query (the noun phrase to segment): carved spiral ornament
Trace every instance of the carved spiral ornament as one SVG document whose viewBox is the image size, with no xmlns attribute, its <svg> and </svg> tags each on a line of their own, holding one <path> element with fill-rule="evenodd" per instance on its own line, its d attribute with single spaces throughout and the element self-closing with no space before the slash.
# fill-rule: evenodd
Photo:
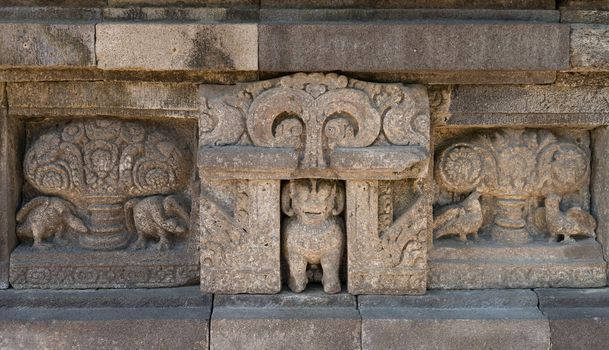
<svg viewBox="0 0 609 350">
<path fill-rule="evenodd" d="M 440 155 L 437 165 L 436 174 L 438 178 L 438 182 L 450 191 L 461 193 L 470 191 L 478 185 L 482 178 L 483 164 L 483 160 L 480 152 L 471 145 L 462 143 L 458 143 L 451 146 L 444 150 Z"/>
</svg>

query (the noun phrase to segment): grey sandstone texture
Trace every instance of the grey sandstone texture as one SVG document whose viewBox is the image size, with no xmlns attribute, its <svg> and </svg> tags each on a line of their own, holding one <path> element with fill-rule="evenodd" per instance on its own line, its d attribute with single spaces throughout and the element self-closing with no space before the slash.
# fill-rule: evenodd
<svg viewBox="0 0 609 350">
<path fill-rule="evenodd" d="M 182 70 L 201 69 L 213 71 L 250 70 L 258 70 L 257 52 L 258 36 L 257 26 L 253 24 L 172 24 L 134 23 L 103 23 L 96 26 L 96 51 L 98 67 L 104 69 L 115 69 Z M 155 46 L 148 46 L 149 42 L 154 42 Z"/>
<path fill-rule="evenodd" d="M 262 71 L 325 71 L 337 70 L 358 71 L 449 70 L 554 70 L 568 67 L 568 41 L 569 27 L 561 24 L 511 24 L 496 23 L 492 24 L 448 23 L 373 23 L 364 24 L 342 23 L 331 24 L 305 23 L 301 24 L 295 23 L 284 24 L 278 23 L 261 24 L 259 28 L 259 66 Z"/>
<path fill-rule="evenodd" d="M 424 296 L 358 296 L 359 308 L 362 318 L 362 349 L 403 349 L 405 345 L 418 349 L 470 349 L 474 348 L 511 349 L 548 349 L 550 345 L 550 330 L 546 319 L 537 308 L 537 299 L 535 293 L 529 290 L 488 290 L 486 291 L 433 291 Z"/>
<path fill-rule="evenodd" d="M 91 24 L 51 24 L 22 22 L 20 23 L 0 23 L 0 30 L 2 34 L 0 38 L 0 46 L 3 52 L 0 56 L 0 66 L 29 66 L 33 67 L 56 66 L 95 66 L 95 26 Z"/>
<path fill-rule="evenodd" d="M 207 349 L 211 298 L 206 295 L 201 295 L 197 288 L 192 288 L 123 291 L 119 290 L 93 291 L 40 292 L 7 290 L 1 292 L 0 345 L 3 349 L 30 349 L 34 348 L 57 349 L 75 348 L 134 349 L 165 349 L 170 347 L 196 349 Z"/>
<path fill-rule="evenodd" d="M 360 317 L 357 310 L 355 297 L 347 294 L 330 295 L 324 293 L 321 288 L 310 288 L 302 294 L 286 292 L 271 296 L 263 295 L 231 296 L 215 295 L 214 310 L 211 321 L 210 349 L 308 349 L 360 349 L 360 334 L 361 330 Z"/>
<path fill-rule="evenodd" d="M 539 307 L 549 321 L 552 343 L 552 349 L 605 349 L 608 340 L 607 331 L 609 327 L 609 308 L 607 307 L 609 299 L 609 290 L 603 289 L 539 289 L 535 290 L 539 297 Z"/>
</svg>

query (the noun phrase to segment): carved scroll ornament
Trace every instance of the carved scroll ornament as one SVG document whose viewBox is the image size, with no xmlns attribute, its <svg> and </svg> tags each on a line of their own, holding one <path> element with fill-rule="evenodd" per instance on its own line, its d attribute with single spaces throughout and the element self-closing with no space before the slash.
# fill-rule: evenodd
<svg viewBox="0 0 609 350">
<path fill-rule="evenodd" d="M 89 214 L 84 220 L 88 228 L 85 232 L 80 232 L 79 242 L 82 247 L 93 249 L 116 249 L 126 245 L 132 235 L 125 229 L 124 203 L 129 198 L 173 193 L 181 190 L 185 187 L 189 177 L 187 151 L 178 146 L 178 141 L 169 133 L 159 128 L 145 127 L 137 123 L 106 119 L 97 119 L 88 121 L 75 121 L 43 133 L 34 141 L 27 151 L 24 162 L 24 172 L 26 180 L 41 193 L 63 198 Z M 142 209 L 141 205 L 135 209 Z"/>
</svg>

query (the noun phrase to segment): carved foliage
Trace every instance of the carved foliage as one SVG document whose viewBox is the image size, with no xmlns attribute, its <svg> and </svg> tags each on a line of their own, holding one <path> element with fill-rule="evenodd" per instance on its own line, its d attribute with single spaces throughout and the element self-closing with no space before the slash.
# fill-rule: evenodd
<svg viewBox="0 0 609 350">
<path fill-rule="evenodd" d="M 265 147 L 288 147 L 297 149 L 301 156 L 300 167 L 305 168 L 327 168 L 327 152 L 337 147 L 365 147 L 381 141 L 397 145 L 419 145 L 427 147 L 429 142 L 429 113 L 425 93 L 422 89 L 396 85 L 367 83 L 332 74 L 297 74 L 276 80 L 250 84 L 234 96 L 204 100 L 201 118 L 200 139 L 202 145 L 250 144 Z"/>
<path fill-rule="evenodd" d="M 109 195 L 125 197 L 130 196 L 169 193 L 182 189 L 188 177 L 187 168 L 187 158 L 176 139 L 160 130 L 144 127 L 138 124 L 104 119 L 72 122 L 56 130 L 51 130 L 41 135 L 28 150 L 25 157 L 24 166 L 25 178 L 39 191 L 72 199 L 82 196 Z"/>
<path fill-rule="evenodd" d="M 541 230 L 548 232 L 552 236 L 562 235 L 566 239 L 572 235 L 592 236 L 595 225 L 593 218 L 579 209 L 572 208 L 566 213 L 561 212 L 559 206 L 562 197 L 579 191 L 588 180 L 590 169 L 589 153 L 573 143 L 559 140 L 554 134 L 545 130 L 513 129 L 504 129 L 479 135 L 468 142 L 460 142 L 450 145 L 439 153 L 436 164 L 435 177 L 440 187 L 450 192 L 460 194 L 474 192 L 460 204 L 441 209 L 435 219 L 436 238 L 451 235 L 459 235 L 463 241 L 468 233 L 476 235 L 482 223 L 482 214 L 477 197 L 471 198 L 476 193 L 495 198 L 492 210 L 494 217 L 491 232 L 494 239 L 508 243 L 524 243 L 531 239 L 526 216 L 533 217 L 528 221 L 543 222 Z M 531 201 L 536 202 L 538 198 L 545 199 L 547 209 L 542 213 L 537 213 L 529 207 Z M 552 216 L 550 225 L 546 225 L 548 214 Z"/>
</svg>

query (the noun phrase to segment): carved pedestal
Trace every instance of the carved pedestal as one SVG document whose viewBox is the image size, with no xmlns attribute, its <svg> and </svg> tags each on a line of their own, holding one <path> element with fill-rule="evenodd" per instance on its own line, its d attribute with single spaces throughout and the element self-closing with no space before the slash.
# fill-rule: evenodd
<svg viewBox="0 0 609 350">
<path fill-rule="evenodd" d="M 52 124 L 29 124 L 27 128 L 30 134 L 23 162 L 24 176 L 27 182 L 23 191 L 23 203 L 16 217 L 16 234 L 21 243 L 11 255 L 10 282 L 16 288 L 114 288 L 175 286 L 196 283 L 198 278 L 198 260 L 196 256 L 197 203 L 190 200 L 196 190 L 192 183 L 192 148 L 194 136 L 180 126 L 186 123 L 170 126 L 161 122 L 127 122 L 110 118 L 93 118 L 81 120 L 59 120 Z"/>
<path fill-rule="evenodd" d="M 557 287 L 600 287 L 606 284 L 606 264 L 603 259 L 601 246 L 595 239 L 596 220 L 589 213 L 589 199 L 590 163 L 589 136 L 587 131 L 528 129 L 522 128 L 464 132 L 440 146 L 436 158 L 435 177 L 438 188 L 434 219 L 434 246 L 430 254 L 429 288 L 463 289 Z"/>
<path fill-rule="evenodd" d="M 348 290 L 352 293 L 424 293 L 426 285 L 427 240 L 430 205 L 420 183 L 427 173 L 429 156 L 429 113 L 426 91 L 420 86 L 407 87 L 397 84 L 376 84 L 353 80 L 333 74 L 298 74 L 278 79 L 234 86 L 202 86 L 202 111 L 200 122 L 199 172 L 202 182 L 201 222 L 204 229 L 201 240 L 201 287 L 204 292 L 225 293 L 278 293 L 283 282 L 296 292 L 304 290 L 309 282 L 321 282 L 327 294 L 340 292 L 340 271 L 344 270 L 345 252 Z"/>
</svg>

